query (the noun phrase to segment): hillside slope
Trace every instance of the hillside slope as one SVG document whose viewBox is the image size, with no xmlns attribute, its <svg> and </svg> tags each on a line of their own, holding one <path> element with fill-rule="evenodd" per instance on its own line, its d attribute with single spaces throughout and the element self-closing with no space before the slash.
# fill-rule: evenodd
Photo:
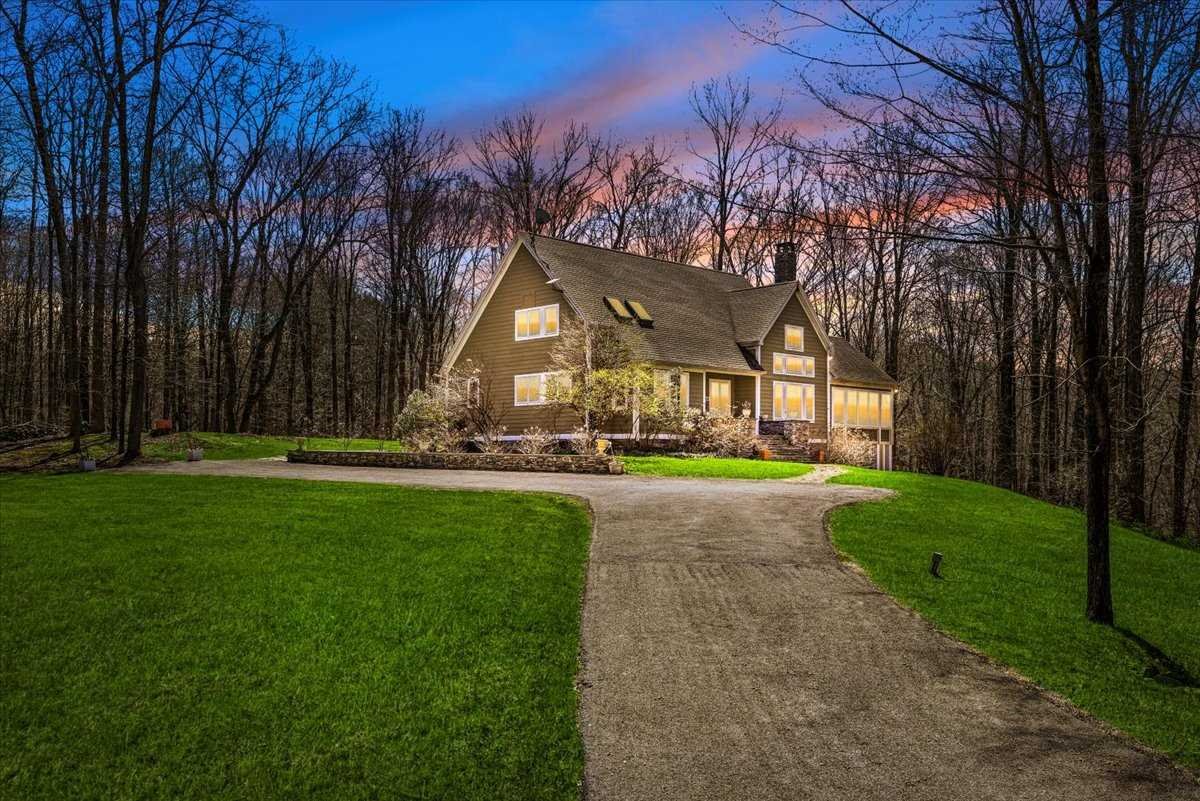
<svg viewBox="0 0 1200 801">
<path fill-rule="evenodd" d="M 1164 543 L 1115 525 L 1112 534 L 1112 565 L 1116 627 L 1110 628 L 1085 621 L 1085 523 L 1080 513 L 983 484 L 923 475 L 852 468 L 832 481 L 893 489 L 898 495 L 887 501 L 835 509 L 830 519 L 831 539 L 842 557 L 859 564 L 879 587 L 924 616 L 940 629 L 1008 665 L 1030 679 L 1184 764 L 1200 769 L 1200 552 Z M 933 578 L 928 569 L 933 551 L 944 553 L 942 579 Z"/>
</svg>

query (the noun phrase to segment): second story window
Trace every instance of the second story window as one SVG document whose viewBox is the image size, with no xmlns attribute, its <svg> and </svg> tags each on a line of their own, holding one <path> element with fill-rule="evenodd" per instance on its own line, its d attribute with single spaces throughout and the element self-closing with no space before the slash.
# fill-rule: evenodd
<svg viewBox="0 0 1200 801">
<path fill-rule="evenodd" d="M 781 353 L 774 353 L 773 358 L 772 372 L 776 374 L 809 377 L 815 377 L 815 358 L 810 356 L 799 356 Z"/>
<path fill-rule="evenodd" d="M 520 309 L 515 312 L 515 339 L 519 341 L 557 336 L 559 331 L 559 304 L 553 304 L 544 306 Z"/>
<path fill-rule="evenodd" d="M 805 349 L 805 331 L 802 326 L 790 325 L 785 325 L 785 349 L 791 351 L 803 352 Z"/>
</svg>

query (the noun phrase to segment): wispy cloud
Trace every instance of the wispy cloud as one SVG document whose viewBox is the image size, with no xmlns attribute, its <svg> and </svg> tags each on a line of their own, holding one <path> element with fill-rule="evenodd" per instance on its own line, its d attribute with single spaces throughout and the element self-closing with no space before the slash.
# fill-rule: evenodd
<svg viewBox="0 0 1200 801">
<path fill-rule="evenodd" d="M 554 83 L 500 105 L 460 113 L 445 121 L 452 134 L 466 140 L 501 116 L 528 107 L 545 123 L 544 136 L 555 137 L 573 120 L 597 131 L 615 130 L 632 138 L 642 138 L 645 134 L 632 118 L 649 113 L 658 118 L 652 127 L 668 129 L 671 121 L 678 121 L 680 130 L 688 115 L 687 96 L 692 84 L 739 70 L 763 53 L 742 41 L 724 20 L 711 20 L 704 24 L 669 30 L 647 30 L 638 41 L 594 54 L 585 65 Z"/>
</svg>

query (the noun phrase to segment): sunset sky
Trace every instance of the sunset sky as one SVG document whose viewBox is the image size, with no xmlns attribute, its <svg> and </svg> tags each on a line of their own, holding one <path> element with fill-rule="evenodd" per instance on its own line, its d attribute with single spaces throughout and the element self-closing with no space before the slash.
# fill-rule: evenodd
<svg viewBox="0 0 1200 801">
<path fill-rule="evenodd" d="M 745 40 L 724 16 L 727 12 L 747 21 L 761 20 L 767 6 L 754 3 L 611 2 L 405 3 L 361 0 L 292 2 L 285 0 L 262 0 L 257 5 L 263 14 L 291 31 L 299 43 L 353 65 L 376 86 L 379 99 L 396 107 L 417 106 L 426 109 L 431 120 L 465 140 L 503 113 L 529 107 L 545 119 L 550 133 L 572 118 L 596 130 L 635 140 L 654 135 L 681 146 L 693 124 L 687 98 L 691 85 L 728 74 L 749 79 L 763 106 L 782 96 L 787 118 L 809 134 L 820 135 L 830 123 L 828 115 L 793 90 L 796 60 Z"/>
</svg>

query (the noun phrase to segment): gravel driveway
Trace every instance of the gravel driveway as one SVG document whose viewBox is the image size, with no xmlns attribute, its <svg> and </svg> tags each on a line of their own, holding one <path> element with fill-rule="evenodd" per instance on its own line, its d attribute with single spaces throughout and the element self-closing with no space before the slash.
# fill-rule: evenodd
<svg viewBox="0 0 1200 801">
<path fill-rule="evenodd" d="M 938 633 L 838 562 L 821 526 L 824 513 L 837 504 L 883 497 L 878 490 L 790 481 L 731 481 L 666 478 L 339 468 L 258 461 L 182 463 L 134 469 L 157 472 L 338 480 L 485 489 L 545 490 L 585 497 L 594 509 L 595 527 L 584 607 L 581 723 L 586 748 L 585 799 L 1084 799 L 1199 799 L 1195 777 L 1140 749 Z"/>
</svg>

